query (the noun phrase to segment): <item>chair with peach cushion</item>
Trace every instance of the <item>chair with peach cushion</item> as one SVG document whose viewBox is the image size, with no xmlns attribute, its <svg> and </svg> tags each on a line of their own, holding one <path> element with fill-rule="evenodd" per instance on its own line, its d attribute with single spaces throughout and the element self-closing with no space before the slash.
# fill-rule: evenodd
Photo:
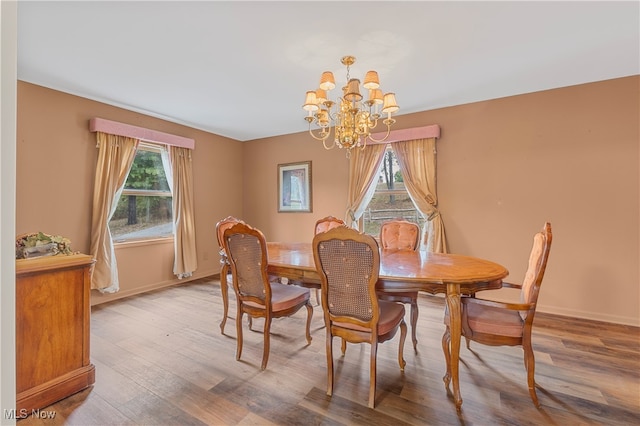
<svg viewBox="0 0 640 426">
<path fill-rule="evenodd" d="M 228 285 L 231 281 L 229 279 L 230 266 L 224 241 L 224 232 L 237 223 L 244 223 L 243 221 L 232 216 L 229 216 L 216 223 L 216 232 L 218 244 L 220 248 L 219 254 L 221 258 L 220 261 L 221 265 L 220 280 L 223 305 L 223 318 L 220 325 L 222 334 L 224 334 L 224 330 L 228 316 Z"/>
<path fill-rule="evenodd" d="M 507 303 L 468 297 L 462 297 L 462 325 L 461 332 L 466 340 L 466 345 L 470 350 L 470 341 L 492 346 L 522 346 L 524 353 L 524 363 L 527 373 L 527 379 L 530 396 L 535 405 L 539 406 L 535 388 L 536 384 L 534 379 L 535 361 L 531 339 L 532 328 L 537 302 L 538 295 L 545 272 L 552 240 L 551 224 L 546 222 L 542 231 L 535 234 L 533 240 L 533 245 L 529 258 L 528 267 L 522 285 L 503 282 L 503 287 L 515 288 L 520 289 L 520 303 Z M 447 371 L 444 383 L 448 386 L 451 375 L 449 370 L 450 342 L 449 313 L 446 309 L 444 320 L 446 327 L 442 340 L 443 349 L 447 363 Z"/>
<path fill-rule="evenodd" d="M 420 227 L 415 223 L 400 219 L 395 219 L 383 223 L 381 227 L 379 240 L 382 250 L 408 250 L 415 251 L 418 249 L 420 240 Z M 411 317 L 412 339 L 415 353 L 417 351 L 417 341 L 416 330 L 419 313 L 418 304 L 418 291 L 412 291 L 408 292 L 395 293 L 378 292 L 379 299 L 410 304 L 411 308 Z"/>
<path fill-rule="evenodd" d="M 375 287 L 378 280 L 380 264 L 380 254 L 378 244 L 374 238 L 344 225 L 318 234 L 313 238 L 312 247 L 316 267 L 321 279 L 321 295 L 326 333 L 326 349 L 328 377 L 327 395 L 332 396 L 334 379 L 333 364 L 333 336 L 342 338 L 342 355 L 346 353 L 346 343 L 367 343 L 371 344 L 370 355 L 370 382 L 368 406 L 374 409 L 375 401 L 377 350 L 378 344 L 393 338 L 400 328 L 400 337 L 398 360 L 402 372 L 406 364 L 403 357 L 403 350 L 407 328 L 404 320 L 405 310 L 402 304 L 378 300 Z"/>
<path fill-rule="evenodd" d="M 316 222 L 315 227 L 315 231 L 314 235 L 321 232 L 325 232 L 338 226 L 347 226 L 343 220 L 336 218 L 332 216 L 327 216 L 320 219 Z"/>
<path fill-rule="evenodd" d="M 313 311 L 310 301 L 310 294 L 309 289 L 296 286 L 285 285 L 277 282 L 270 282 L 267 272 L 268 267 L 266 241 L 261 231 L 243 223 L 237 223 L 224 231 L 224 239 L 228 257 L 232 272 L 233 284 L 237 302 L 236 326 L 237 332 L 237 343 L 236 360 L 240 360 L 243 344 L 242 318 L 245 313 L 251 318 L 264 318 L 264 343 L 261 370 L 265 369 L 269 358 L 270 340 L 270 331 L 272 319 L 291 316 L 305 306 L 307 310 L 306 333 L 307 344 L 311 343 L 310 327 Z"/>
</svg>

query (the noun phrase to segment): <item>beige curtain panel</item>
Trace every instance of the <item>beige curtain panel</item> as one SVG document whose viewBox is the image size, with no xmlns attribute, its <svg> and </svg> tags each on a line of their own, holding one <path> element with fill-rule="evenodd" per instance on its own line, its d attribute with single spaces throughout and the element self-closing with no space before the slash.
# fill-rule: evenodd
<svg viewBox="0 0 640 426">
<path fill-rule="evenodd" d="M 135 157 L 136 149 L 139 143 L 138 139 L 97 132 L 98 160 L 96 170 L 94 186 L 90 253 L 96 261 L 92 275 L 92 288 L 107 293 L 118 292 L 119 286 L 117 264 L 109 226 L 109 221 L 116 209 L 117 201 L 122 190 Z"/>
<path fill-rule="evenodd" d="M 376 187 L 375 182 L 384 154 L 386 148 L 386 144 L 371 144 L 362 149 L 356 148 L 352 150 L 350 159 L 349 170 L 348 207 L 345 220 L 348 225 L 354 229 L 358 229 L 358 220 L 363 214 L 366 207 L 373 196 Z"/>
<path fill-rule="evenodd" d="M 172 172 L 172 193 L 174 218 L 174 246 L 175 256 L 173 272 L 180 279 L 190 277 L 197 268 L 197 262 L 194 213 L 193 179 L 191 149 L 174 146 L 170 146 L 170 156 Z"/>
<path fill-rule="evenodd" d="M 436 138 L 422 139 L 398 142 L 391 145 L 395 153 L 404 178 L 406 189 L 417 208 L 426 220 L 422 234 L 428 238 L 421 244 L 429 251 L 439 253 L 448 253 L 444 225 L 437 207 L 436 182 Z"/>
</svg>

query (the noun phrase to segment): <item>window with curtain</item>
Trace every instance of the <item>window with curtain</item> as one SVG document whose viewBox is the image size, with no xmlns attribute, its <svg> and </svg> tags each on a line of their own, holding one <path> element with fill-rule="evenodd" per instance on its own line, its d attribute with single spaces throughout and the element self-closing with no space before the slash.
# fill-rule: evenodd
<svg viewBox="0 0 640 426">
<path fill-rule="evenodd" d="M 138 147 L 133 163 L 113 215 L 109 222 L 109 226 L 114 243 L 160 238 L 170 238 L 174 236 L 173 227 L 172 196 L 171 191 L 167 178 L 167 152 L 164 146 L 141 141 Z"/>
<path fill-rule="evenodd" d="M 90 131 L 96 132 L 96 147 L 98 151 L 92 208 L 90 253 L 96 260 L 92 274 L 92 288 L 105 293 L 113 293 L 119 291 L 118 269 L 111 229 L 112 219 L 118 220 L 124 210 L 127 214 L 127 222 L 147 221 L 147 239 L 160 228 L 165 227 L 173 234 L 174 257 L 173 274 L 180 279 L 191 277 L 197 268 L 193 198 L 192 152 L 195 147 L 194 140 L 98 118 L 89 121 Z M 119 202 L 127 203 L 118 216 L 114 216 Z M 121 237 L 135 232 L 130 229 L 117 232 Z M 142 142 L 142 138 L 146 141 L 153 140 L 158 142 Z M 138 198 L 143 199 L 139 204 Z"/>
<path fill-rule="evenodd" d="M 385 150 L 383 159 L 375 182 L 376 188 L 372 198 L 367 206 L 361 219 L 361 228 L 367 234 L 375 236 L 379 235 L 381 225 L 384 221 L 399 218 L 416 223 L 422 228 L 424 219 L 413 202 L 404 184 L 404 177 L 398 163 L 397 158 L 389 143 Z"/>
</svg>

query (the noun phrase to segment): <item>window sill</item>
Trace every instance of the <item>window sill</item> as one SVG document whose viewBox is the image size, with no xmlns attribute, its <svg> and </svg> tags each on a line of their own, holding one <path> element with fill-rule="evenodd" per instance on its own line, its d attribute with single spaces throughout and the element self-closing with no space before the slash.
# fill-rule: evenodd
<svg viewBox="0 0 640 426">
<path fill-rule="evenodd" d="M 142 240 L 138 240 L 118 242 L 114 242 L 114 249 L 122 249 L 138 247 L 143 246 L 174 243 L 174 236 L 171 237 L 153 238 Z"/>
</svg>

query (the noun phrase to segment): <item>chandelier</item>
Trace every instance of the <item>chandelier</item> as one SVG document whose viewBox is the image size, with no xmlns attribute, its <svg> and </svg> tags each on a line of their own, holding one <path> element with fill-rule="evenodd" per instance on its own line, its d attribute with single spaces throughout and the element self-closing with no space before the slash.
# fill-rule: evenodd
<svg viewBox="0 0 640 426">
<path fill-rule="evenodd" d="M 350 66 L 354 64 L 356 58 L 352 56 L 344 56 L 340 61 L 347 67 L 346 78 L 347 83 L 342 89 L 342 96 L 333 101 L 328 98 L 327 92 L 335 88 L 335 80 L 332 72 L 326 71 L 322 73 L 319 88 L 314 91 L 307 91 L 303 109 L 309 112 L 305 119 L 309 124 L 309 133 L 313 138 L 323 142 L 324 149 L 331 149 L 336 146 L 347 149 L 347 158 L 349 158 L 352 149 L 356 147 L 364 149 L 368 140 L 375 142 L 381 142 L 387 139 L 395 120 L 390 115 L 399 110 L 394 93 L 386 93 L 383 97 L 377 71 L 368 71 L 365 77 L 363 87 L 368 90 L 368 98 L 365 102 L 360 92 L 360 80 L 349 76 Z M 386 127 L 386 134 L 380 139 L 371 138 L 372 131 L 377 125 L 382 113 L 388 115 L 381 121 Z M 331 125 L 333 125 L 333 136 L 331 137 Z M 330 137 L 333 141 L 328 144 Z"/>
</svg>

